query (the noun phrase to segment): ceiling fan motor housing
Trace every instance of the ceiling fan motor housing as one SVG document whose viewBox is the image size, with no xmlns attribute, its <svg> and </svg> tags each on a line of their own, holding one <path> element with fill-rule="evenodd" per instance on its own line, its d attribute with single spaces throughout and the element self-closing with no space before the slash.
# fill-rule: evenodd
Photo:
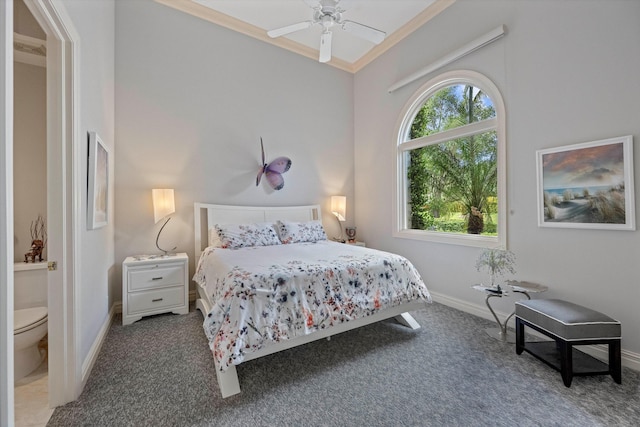
<svg viewBox="0 0 640 427">
<path fill-rule="evenodd" d="M 320 11 L 318 9 L 314 15 L 314 20 L 319 23 L 327 29 L 335 24 L 341 24 L 341 11 L 333 7 L 324 7 Z"/>
<path fill-rule="evenodd" d="M 317 24 L 321 25 L 323 29 L 320 42 L 320 53 L 319 58 L 320 62 L 328 62 L 331 58 L 331 33 L 330 28 L 337 24 L 344 30 L 376 44 L 381 43 L 385 36 L 384 32 L 353 21 L 342 21 L 342 13 L 346 11 L 337 6 L 340 0 L 304 0 L 308 5 L 314 9 L 313 20 L 301 22 L 266 32 L 271 38 L 279 37 L 287 34 L 305 29 Z"/>
</svg>

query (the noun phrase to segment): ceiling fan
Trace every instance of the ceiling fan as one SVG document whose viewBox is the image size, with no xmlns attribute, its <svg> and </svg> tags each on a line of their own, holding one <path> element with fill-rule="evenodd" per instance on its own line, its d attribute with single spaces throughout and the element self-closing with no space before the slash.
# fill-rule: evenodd
<svg viewBox="0 0 640 427">
<path fill-rule="evenodd" d="M 331 45 L 332 33 L 330 30 L 333 26 L 337 25 L 345 31 L 376 44 L 380 43 L 384 40 L 386 33 L 380 30 L 352 21 L 346 20 L 342 20 L 342 13 L 346 11 L 338 6 L 340 0 L 304 0 L 314 11 L 312 20 L 305 21 L 268 31 L 268 37 L 275 38 L 309 28 L 317 24 L 322 26 L 323 30 L 320 41 L 319 58 L 319 62 L 328 62 L 331 58 Z"/>
</svg>

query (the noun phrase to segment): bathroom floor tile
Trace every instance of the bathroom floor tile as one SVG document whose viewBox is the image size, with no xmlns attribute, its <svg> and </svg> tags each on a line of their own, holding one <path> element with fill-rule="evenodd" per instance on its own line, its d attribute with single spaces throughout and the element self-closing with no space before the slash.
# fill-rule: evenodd
<svg viewBox="0 0 640 427">
<path fill-rule="evenodd" d="M 47 364 L 43 362 L 38 369 L 31 374 L 17 382 L 14 389 L 15 409 L 15 421 L 17 427 L 30 427 L 45 426 L 53 413 L 53 409 L 49 408 L 48 399 L 48 377 Z"/>
</svg>

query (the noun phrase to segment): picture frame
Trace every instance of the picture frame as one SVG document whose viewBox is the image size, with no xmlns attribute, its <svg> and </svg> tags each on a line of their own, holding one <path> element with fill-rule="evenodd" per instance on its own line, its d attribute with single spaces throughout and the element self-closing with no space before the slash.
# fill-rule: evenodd
<svg viewBox="0 0 640 427">
<path fill-rule="evenodd" d="M 87 217 L 87 228 L 90 230 L 101 228 L 108 224 L 108 215 L 109 207 L 108 203 L 109 195 L 109 151 L 101 139 L 96 132 L 89 132 L 88 167 Z"/>
<path fill-rule="evenodd" d="M 538 226 L 543 227 L 617 230 L 635 230 L 635 211 L 633 171 L 633 137 L 625 136 L 540 150 L 536 151 L 537 165 Z"/>
</svg>

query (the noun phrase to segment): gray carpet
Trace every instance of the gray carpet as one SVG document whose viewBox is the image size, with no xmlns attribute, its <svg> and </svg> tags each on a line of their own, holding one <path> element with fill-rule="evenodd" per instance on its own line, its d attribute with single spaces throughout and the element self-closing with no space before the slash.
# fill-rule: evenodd
<svg viewBox="0 0 640 427">
<path fill-rule="evenodd" d="M 527 354 L 516 356 L 513 344 L 505 344 L 487 336 L 483 329 L 494 325 L 488 321 L 436 303 L 413 314 L 423 328 L 412 331 L 392 321 L 386 321 L 243 364 L 237 369 L 243 393 L 224 400 L 220 397 L 212 360 L 201 325 L 202 317 L 196 310 L 181 316 L 168 314 L 148 318 L 123 328 L 118 317 L 112 327 L 80 399 L 55 410 L 48 426 L 461 426 L 640 426 L 640 374 L 623 367 L 623 385 L 615 384 L 610 376 L 575 377 L 570 389 L 564 386 L 559 373 Z"/>
</svg>

